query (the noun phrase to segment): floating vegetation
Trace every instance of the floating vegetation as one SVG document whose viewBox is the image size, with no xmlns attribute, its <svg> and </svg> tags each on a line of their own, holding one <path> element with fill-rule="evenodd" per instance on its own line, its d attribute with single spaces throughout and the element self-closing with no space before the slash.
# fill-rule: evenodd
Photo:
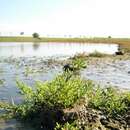
<svg viewBox="0 0 130 130">
<path fill-rule="evenodd" d="M 3 86 L 5 82 L 5 80 L 4 79 L 0 79 L 0 86 Z"/>
</svg>

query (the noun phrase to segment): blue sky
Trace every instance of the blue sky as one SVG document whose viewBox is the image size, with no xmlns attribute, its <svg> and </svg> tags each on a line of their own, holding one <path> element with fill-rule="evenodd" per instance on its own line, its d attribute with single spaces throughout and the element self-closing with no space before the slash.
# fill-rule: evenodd
<svg viewBox="0 0 130 130">
<path fill-rule="evenodd" d="M 16 34 L 24 30 L 25 34 L 31 34 L 34 32 L 38 32 L 42 35 L 50 35 L 57 36 L 70 35 L 77 36 L 75 35 L 97 36 L 107 36 L 109 35 L 117 37 L 126 37 L 130 36 L 130 20 L 129 16 L 130 8 L 129 9 L 130 1 L 128 0 L 0 0 L 0 32 L 1 32 L 6 35 L 7 34 L 12 34 L 10 33 Z"/>
</svg>

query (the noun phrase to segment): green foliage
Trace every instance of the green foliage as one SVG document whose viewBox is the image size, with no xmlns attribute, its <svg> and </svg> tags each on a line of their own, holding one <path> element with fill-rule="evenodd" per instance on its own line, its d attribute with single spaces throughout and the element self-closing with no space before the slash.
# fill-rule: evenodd
<svg viewBox="0 0 130 130">
<path fill-rule="evenodd" d="M 39 38 L 39 34 L 35 32 L 35 33 L 32 34 L 33 38 Z"/>
<path fill-rule="evenodd" d="M 87 67 L 86 64 L 85 59 L 83 58 L 74 57 L 73 56 L 72 61 L 71 63 L 74 69 L 75 70 L 79 70 Z"/>
<path fill-rule="evenodd" d="M 14 113 L 15 105 L 10 104 L 6 102 L 0 102 L 0 111 L 3 111 L 5 113 L 0 114 L 0 119 L 9 119 L 13 117 Z"/>
<path fill-rule="evenodd" d="M 23 104 L 19 105 L 16 106 L 14 111 L 15 115 L 15 117 L 19 118 L 23 120 L 30 120 L 34 121 L 33 124 L 37 124 L 39 127 L 40 125 L 46 123 L 44 122 L 51 123 L 47 125 L 52 127 L 50 128 L 54 128 L 55 126 L 55 121 L 59 121 L 59 118 L 57 118 L 58 115 L 61 116 L 62 114 L 62 110 L 66 108 L 71 107 L 79 100 L 83 97 L 85 97 L 86 94 L 89 89 L 90 86 L 93 85 L 91 81 L 86 81 L 82 80 L 79 76 L 74 76 L 73 73 L 68 72 L 58 76 L 53 80 L 48 82 L 45 82 L 37 81 L 35 85 L 35 88 L 33 89 L 29 86 L 22 82 L 18 81 L 17 82 L 18 87 L 21 91 L 21 92 L 25 97 Z M 57 115 L 58 112 L 59 114 Z M 47 118 L 46 116 L 47 114 Z"/>
<path fill-rule="evenodd" d="M 16 82 L 16 83 L 18 87 L 20 90 L 21 94 L 23 94 L 28 101 L 30 101 L 34 95 L 34 92 L 32 88 L 24 83 L 19 81 L 18 79 Z"/>
<path fill-rule="evenodd" d="M 89 54 L 90 57 L 103 57 L 107 55 L 102 53 L 101 53 L 97 51 L 94 52 Z"/>
<path fill-rule="evenodd" d="M 99 87 L 97 87 L 97 88 L 89 93 L 89 105 L 94 108 L 99 109 L 108 114 L 109 114 L 109 115 L 114 117 L 114 116 L 123 114 L 125 111 L 126 113 L 127 105 L 124 101 L 124 96 L 119 93 L 116 89 L 110 87 L 105 89 L 106 88 L 102 89 Z"/>
<path fill-rule="evenodd" d="M 24 71 L 25 76 L 29 76 L 28 75 L 33 73 L 33 70 L 28 66 L 26 67 L 25 68 L 25 73 Z"/>
<path fill-rule="evenodd" d="M 0 110 L 4 110 L 11 111 L 14 106 L 6 102 L 0 102 Z"/>
<path fill-rule="evenodd" d="M 57 123 L 57 124 L 54 130 L 79 130 L 79 128 L 74 125 L 76 124 L 73 123 L 71 124 L 67 122 L 68 123 L 66 123 L 63 125 L 61 125 Z"/>
<path fill-rule="evenodd" d="M 88 88 L 89 86 L 87 85 L 91 83 L 90 82 L 86 82 L 80 79 L 81 78 L 77 76 L 77 77 L 71 75 L 73 74 L 69 73 L 63 73 L 63 74 L 58 76 L 53 80 L 51 82 L 47 82 L 43 83 L 44 82 L 37 81 L 35 86 L 35 90 L 32 90 L 32 88 L 21 82 L 17 81 L 17 84 L 20 89 L 22 93 L 23 94 L 24 94 L 26 98 L 26 102 L 31 101 L 33 105 L 34 103 L 36 106 L 37 102 L 40 106 L 40 104 L 43 104 L 49 107 L 57 107 L 66 108 L 73 105 L 76 101 L 85 95 Z"/>
<path fill-rule="evenodd" d="M 108 36 L 108 38 L 113 38 L 110 36 Z"/>
<path fill-rule="evenodd" d="M 5 80 L 4 79 L 0 79 L 0 86 L 3 86 L 5 82 Z"/>
</svg>

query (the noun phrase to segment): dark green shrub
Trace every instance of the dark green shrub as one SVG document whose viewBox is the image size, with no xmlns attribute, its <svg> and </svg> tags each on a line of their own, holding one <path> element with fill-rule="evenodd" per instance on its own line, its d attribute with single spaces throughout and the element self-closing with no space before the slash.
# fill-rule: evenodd
<svg viewBox="0 0 130 130">
<path fill-rule="evenodd" d="M 32 34 L 33 38 L 39 38 L 39 34 L 35 32 L 35 33 Z"/>
</svg>

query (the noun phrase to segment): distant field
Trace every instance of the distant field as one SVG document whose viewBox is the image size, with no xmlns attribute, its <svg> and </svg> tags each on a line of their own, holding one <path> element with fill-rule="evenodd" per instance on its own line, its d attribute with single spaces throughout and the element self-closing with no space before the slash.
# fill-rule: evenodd
<svg viewBox="0 0 130 130">
<path fill-rule="evenodd" d="M 34 38 L 30 37 L 0 37 L 0 42 L 75 42 L 90 43 L 110 43 L 108 44 L 112 43 L 116 43 L 120 45 L 122 46 L 120 47 L 130 50 L 130 38 L 97 38 L 99 37 L 91 38 L 49 38 L 43 37 L 39 39 Z"/>
</svg>

